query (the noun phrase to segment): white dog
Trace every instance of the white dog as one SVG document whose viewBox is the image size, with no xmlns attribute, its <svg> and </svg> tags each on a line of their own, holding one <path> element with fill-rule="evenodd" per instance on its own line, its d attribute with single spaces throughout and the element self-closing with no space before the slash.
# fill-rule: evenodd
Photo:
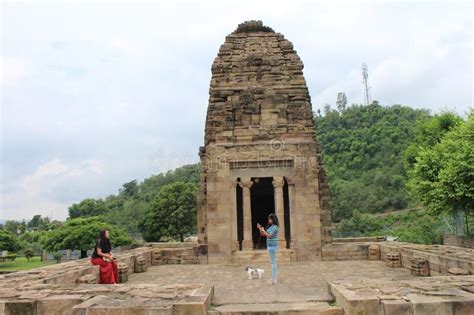
<svg viewBox="0 0 474 315">
<path fill-rule="evenodd" d="M 248 266 L 245 269 L 246 273 L 247 271 L 248 279 L 250 280 L 254 279 L 256 277 L 259 279 L 261 279 L 264 272 L 264 269 L 259 268 L 255 268 Z"/>
</svg>

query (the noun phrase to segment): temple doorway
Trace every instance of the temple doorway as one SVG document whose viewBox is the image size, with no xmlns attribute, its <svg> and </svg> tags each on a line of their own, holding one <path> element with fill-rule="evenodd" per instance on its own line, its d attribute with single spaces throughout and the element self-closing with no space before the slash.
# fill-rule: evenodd
<svg viewBox="0 0 474 315">
<path fill-rule="evenodd" d="M 267 226 L 267 221 L 268 215 L 275 212 L 274 189 L 272 182 L 274 178 L 270 177 L 262 177 L 260 178 L 252 178 L 253 184 L 251 188 L 251 202 L 252 224 L 252 237 L 255 250 L 256 249 L 266 249 L 266 240 L 264 237 L 260 237 L 260 233 L 255 226 L 259 223 L 265 227 Z"/>
</svg>

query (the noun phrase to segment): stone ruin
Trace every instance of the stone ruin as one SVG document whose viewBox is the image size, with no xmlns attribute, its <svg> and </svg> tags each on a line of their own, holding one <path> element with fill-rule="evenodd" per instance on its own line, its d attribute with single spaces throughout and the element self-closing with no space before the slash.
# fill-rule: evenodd
<svg viewBox="0 0 474 315">
<path fill-rule="evenodd" d="M 337 265 L 331 270 L 350 269 L 356 260 L 371 264 L 372 272 L 367 276 L 349 275 L 345 270 L 343 276 L 331 275 L 327 278 L 327 293 L 323 297 L 323 301 L 334 299 L 334 305 L 321 302 L 256 304 L 245 300 L 249 292 L 239 292 L 239 288 L 235 287 L 235 298 L 240 304 L 215 306 L 215 283 L 196 281 L 189 272 L 185 282 L 159 281 L 148 283 L 127 282 L 137 271 L 144 275 L 155 265 L 167 268 L 180 279 L 180 270 L 185 272 L 188 268 L 180 269 L 176 266 L 207 264 L 207 254 L 204 246 L 193 243 L 150 243 L 145 246 L 117 254 L 120 270 L 121 283 L 117 285 L 98 285 L 98 266 L 91 265 L 88 258 L 0 276 L 0 315 L 113 315 L 117 314 L 164 315 L 202 315 L 259 314 L 265 311 L 274 314 L 289 315 L 299 311 L 303 314 L 344 315 L 372 314 L 377 315 L 427 315 L 438 314 L 461 315 L 474 313 L 474 250 L 438 245 L 420 245 L 372 240 L 359 243 L 355 238 L 352 242 L 334 242 L 322 248 L 323 259 L 329 261 L 294 264 L 288 261 L 286 265 L 297 265 L 291 269 L 319 272 L 318 266 L 326 268 L 324 264 Z M 388 255 L 397 257 L 400 268 L 387 268 L 384 263 Z M 301 282 L 291 284 L 291 299 L 298 298 Z M 408 270 L 412 272 L 398 272 L 403 278 L 395 278 L 388 270 Z M 256 292 L 266 286 L 258 282 L 250 282 Z M 381 261 L 371 261 L 378 246 Z M 310 294 L 311 300 L 317 296 L 318 287 Z M 234 271 L 235 265 L 220 265 Z M 246 279 L 244 272 L 237 272 L 242 278 Z M 154 270 L 161 275 L 166 269 Z M 422 262 L 413 266 L 412 261 Z M 237 268 L 241 270 L 244 265 L 239 264 Z"/>
<path fill-rule="evenodd" d="M 116 254 L 119 268 L 119 285 L 99 285 L 99 267 L 91 265 L 90 259 L 82 259 L 48 266 L 36 269 L 0 275 L 0 315 L 83 315 L 133 314 L 156 315 L 191 314 L 206 314 L 212 295 L 212 287 L 197 284 L 166 286 L 159 284 L 127 284 L 128 279 L 131 274 L 139 272 L 146 272 L 149 266 L 177 263 L 206 263 L 206 256 L 200 255 L 197 246 L 193 244 L 182 244 L 166 243 L 162 244 L 153 244 Z"/>
<path fill-rule="evenodd" d="M 204 146 L 200 148 L 201 174 L 198 207 L 198 242 L 208 246 L 209 263 L 237 262 L 242 256 L 248 256 L 265 247 L 265 241 L 260 239 L 256 224 L 266 225 L 268 213 L 276 213 L 280 222 L 280 247 L 282 255 L 300 261 L 321 259 L 321 246 L 331 242 L 328 186 L 325 173 L 321 163 L 320 147 L 315 137 L 315 129 L 309 93 L 303 74 L 303 64 L 293 47 L 292 43 L 260 21 L 248 21 L 239 25 L 236 30 L 227 37 L 212 65 L 212 75 L 205 130 Z"/>
</svg>

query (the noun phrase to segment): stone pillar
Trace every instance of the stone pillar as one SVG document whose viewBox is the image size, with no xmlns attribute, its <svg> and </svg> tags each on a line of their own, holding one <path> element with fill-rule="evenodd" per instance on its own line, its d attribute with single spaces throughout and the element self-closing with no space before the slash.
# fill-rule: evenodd
<svg viewBox="0 0 474 315">
<path fill-rule="evenodd" d="M 290 230 L 291 235 L 290 246 L 291 249 L 294 249 L 296 245 L 297 235 L 297 218 L 295 206 L 296 205 L 295 200 L 295 182 L 293 177 L 286 177 L 286 178 L 288 185 L 289 210 Z"/>
<path fill-rule="evenodd" d="M 277 216 L 279 220 L 279 244 L 280 248 L 286 248 L 285 228 L 284 217 L 284 197 L 283 193 L 284 179 L 282 176 L 277 176 L 273 178 L 274 193 L 275 207 L 275 211 Z"/>
<path fill-rule="evenodd" d="M 234 251 L 238 251 L 239 249 L 238 237 L 237 230 L 237 203 L 236 192 L 237 182 L 234 178 L 231 182 L 230 187 L 230 192 L 231 208 L 230 212 L 231 220 L 231 250 Z"/>
<path fill-rule="evenodd" d="M 243 191 L 243 231 L 242 250 L 253 250 L 252 230 L 252 226 L 251 203 L 251 194 L 250 189 L 253 183 L 250 178 L 242 178 L 239 184 Z"/>
</svg>

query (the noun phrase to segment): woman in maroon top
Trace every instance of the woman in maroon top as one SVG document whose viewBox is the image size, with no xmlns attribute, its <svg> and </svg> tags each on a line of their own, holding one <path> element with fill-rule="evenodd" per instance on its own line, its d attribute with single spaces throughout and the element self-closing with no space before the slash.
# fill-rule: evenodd
<svg viewBox="0 0 474 315">
<path fill-rule="evenodd" d="M 96 242 L 96 245 L 92 254 L 91 261 L 93 265 L 100 265 L 100 284 L 118 284 L 118 270 L 116 262 L 111 250 L 111 245 L 109 237 L 109 231 L 105 229 L 100 232 L 99 237 Z"/>
</svg>

